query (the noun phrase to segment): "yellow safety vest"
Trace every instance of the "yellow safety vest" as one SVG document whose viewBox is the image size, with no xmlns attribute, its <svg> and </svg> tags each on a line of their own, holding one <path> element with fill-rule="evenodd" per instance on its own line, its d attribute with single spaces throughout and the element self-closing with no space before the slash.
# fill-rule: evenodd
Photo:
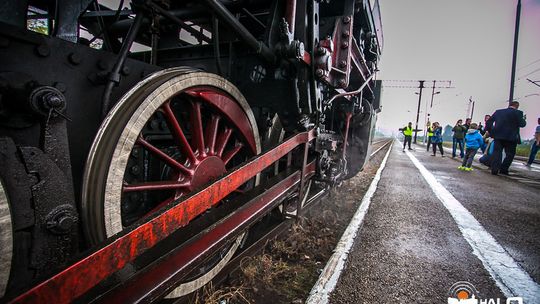
<svg viewBox="0 0 540 304">
<path fill-rule="evenodd" d="M 427 133 L 429 137 L 432 137 L 433 135 L 433 131 L 431 127 L 429 129 L 428 127 L 428 132 Z"/>
<path fill-rule="evenodd" d="M 408 127 L 407 125 L 403 130 L 403 134 L 406 136 L 412 136 L 413 130 L 413 129 Z"/>
</svg>

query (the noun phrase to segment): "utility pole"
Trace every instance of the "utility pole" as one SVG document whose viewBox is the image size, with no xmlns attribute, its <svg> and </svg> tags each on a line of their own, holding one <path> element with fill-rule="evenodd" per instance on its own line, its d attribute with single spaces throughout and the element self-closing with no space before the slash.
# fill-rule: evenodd
<svg viewBox="0 0 540 304">
<path fill-rule="evenodd" d="M 472 100 L 472 95 L 469 99 L 469 103 L 472 103 L 472 108 L 470 118 L 471 118 L 471 122 L 473 121 L 473 117 L 475 104 L 475 101 Z"/>
<path fill-rule="evenodd" d="M 518 44 L 519 26 L 520 22 L 521 4 L 521 0 L 518 0 L 516 11 L 515 31 L 514 34 L 513 56 L 512 60 L 511 81 L 510 86 L 509 102 L 510 104 L 513 100 L 514 91 L 515 75 L 516 70 L 517 52 Z"/>
<path fill-rule="evenodd" d="M 423 142 L 426 142 L 428 126 L 430 113 L 428 113 L 427 108 L 427 104 L 426 102 L 425 113 L 425 119 L 424 126 L 425 124 L 424 134 L 424 138 Z M 430 108 L 430 112 L 433 106 L 433 99 L 435 94 L 436 80 L 433 80 L 432 92 L 431 97 Z"/>
<path fill-rule="evenodd" d="M 436 80 L 433 80 L 432 93 L 430 105 L 430 110 L 433 106 L 433 98 L 435 94 Z"/>
<path fill-rule="evenodd" d="M 420 80 L 419 83 L 419 89 L 420 89 L 419 93 L 419 97 L 417 110 L 416 123 L 415 128 L 414 143 L 418 143 L 417 142 L 418 126 L 420 109 L 421 103 L 422 91 L 424 87 L 424 80 Z"/>
</svg>

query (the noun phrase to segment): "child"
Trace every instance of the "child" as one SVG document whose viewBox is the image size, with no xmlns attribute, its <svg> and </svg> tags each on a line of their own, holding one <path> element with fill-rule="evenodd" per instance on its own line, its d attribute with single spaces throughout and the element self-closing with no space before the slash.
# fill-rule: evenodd
<svg viewBox="0 0 540 304">
<path fill-rule="evenodd" d="M 482 136 L 477 129 L 477 123 L 472 123 L 469 128 L 465 137 L 466 153 L 461 166 L 457 169 L 468 171 L 472 171 L 472 163 L 476 154 L 478 150 L 484 143 Z"/>
</svg>

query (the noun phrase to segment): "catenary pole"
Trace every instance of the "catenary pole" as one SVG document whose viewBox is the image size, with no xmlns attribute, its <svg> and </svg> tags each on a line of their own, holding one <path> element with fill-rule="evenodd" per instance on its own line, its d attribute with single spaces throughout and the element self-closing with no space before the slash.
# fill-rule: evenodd
<svg viewBox="0 0 540 304">
<path fill-rule="evenodd" d="M 419 97 L 417 111 L 416 119 L 415 132 L 414 139 L 414 143 L 418 143 L 417 142 L 418 126 L 420 109 L 421 103 L 422 91 L 424 87 L 424 80 L 420 80 L 419 83 L 419 89 L 420 89 L 419 93 Z"/>
<path fill-rule="evenodd" d="M 473 117 L 475 105 L 475 101 L 472 100 L 472 95 L 470 98 L 470 102 L 472 102 L 472 106 L 470 118 L 471 118 L 471 122 L 473 121 Z"/>
<path fill-rule="evenodd" d="M 518 0 L 517 4 L 516 13 L 515 30 L 514 34 L 513 55 L 512 60 L 511 81 L 510 86 L 509 103 L 513 101 L 514 90 L 515 76 L 516 69 L 517 55 L 518 44 L 519 28 L 520 21 L 521 5 L 521 0 Z"/>
</svg>

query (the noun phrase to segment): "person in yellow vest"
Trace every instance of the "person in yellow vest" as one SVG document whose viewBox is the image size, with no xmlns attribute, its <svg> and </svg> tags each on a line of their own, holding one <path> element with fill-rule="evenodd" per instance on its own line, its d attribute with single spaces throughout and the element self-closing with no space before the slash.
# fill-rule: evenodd
<svg viewBox="0 0 540 304">
<path fill-rule="evenodd" d="M 404 141 L 403 147 L 403 151 L 405 151 L 405 149 L 408 142 L 408 148 L 409 150 L 413 150 L 411 147 L 412 136 L 413 130 L 412 126 L 412 122 L 409 122 L 407 126 L 401 129 L 402 132 L 405 138 Z"/>
<path fill-rule="evenodd" d="M 426 126 L 427 126 L 427 151 L 429 152 L 431 146 L 431 142 L 433 134 L 433 130 L 434 130 L 432 125 L 428 122 Z"/>
</svg>

